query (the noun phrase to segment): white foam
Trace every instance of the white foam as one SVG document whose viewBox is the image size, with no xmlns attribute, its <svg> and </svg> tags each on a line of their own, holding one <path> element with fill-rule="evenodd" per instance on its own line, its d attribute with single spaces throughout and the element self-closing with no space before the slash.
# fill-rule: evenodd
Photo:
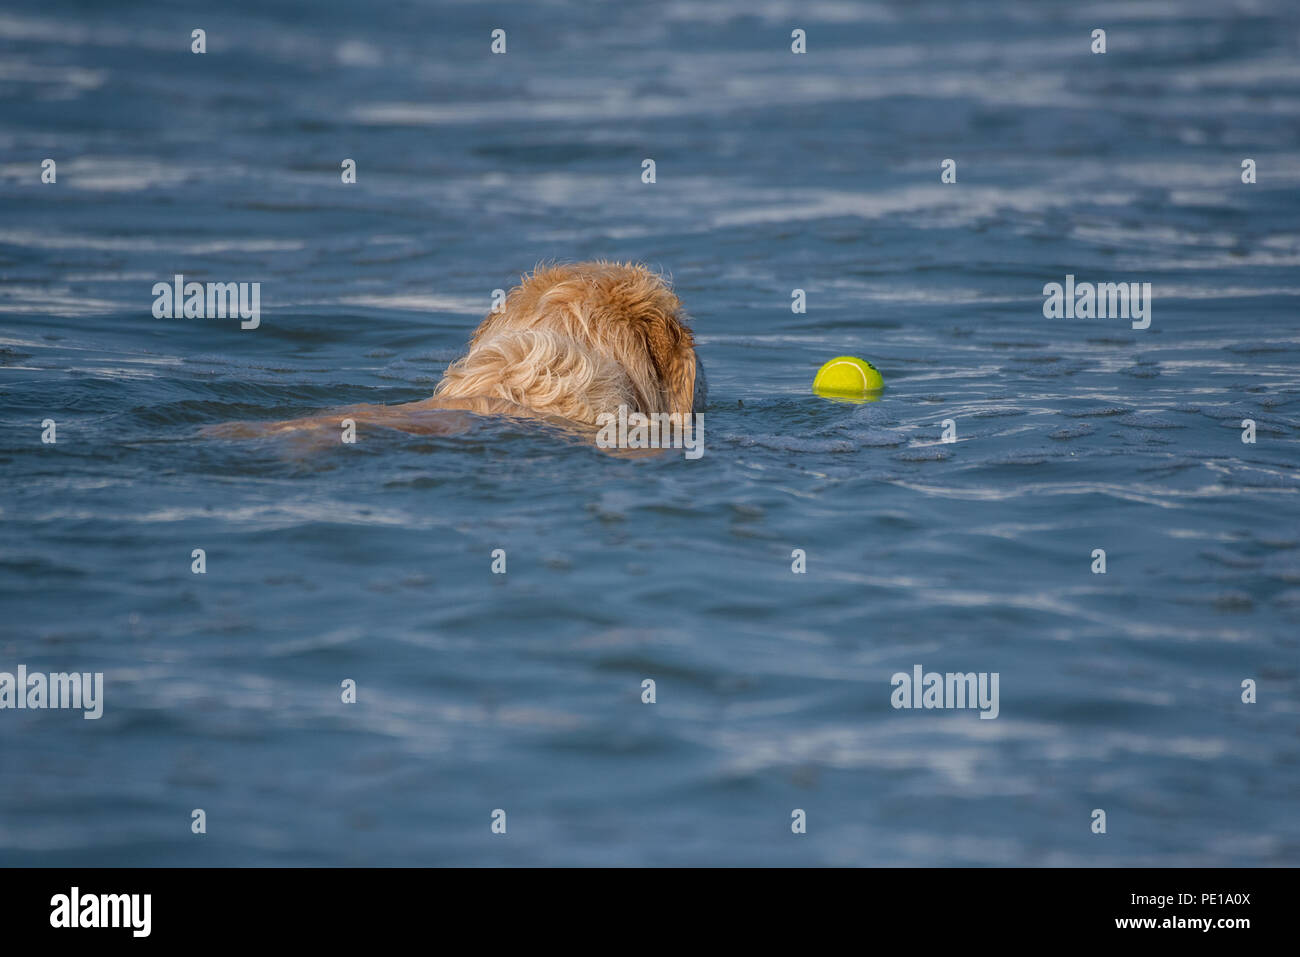
<svg viewBox="0 0 1300 957">
<path fill-rule="evenodd" d="M 422 312 L 439 312 L 478 316 L 486 315 L 490 308 L 490 302 L 478 297 L 459 297 L 412 293 L 393 293 L 389 294 L 375 294 L 344 297 L 335 301 L 339 304 L 344 305 Z"/>
</svg>

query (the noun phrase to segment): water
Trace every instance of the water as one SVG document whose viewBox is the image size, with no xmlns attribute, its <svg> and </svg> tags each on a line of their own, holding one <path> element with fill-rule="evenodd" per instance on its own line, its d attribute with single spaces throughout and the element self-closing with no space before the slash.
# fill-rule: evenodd
<svg viewBox="0 0 1300 957">
<path fill-rule="evenodd" d="M 1275 865 L 1300 863 L 1297 623 L 1300 619 L 1300 403 L 1297 11 L 1293 3 L 933 3 L 405 4 L 275 3 L 80 5 L 19 0 L 0 14 L 1 669 L 104 671 L 105 713 L 0 712 L 0 862 L 7 864 L 428 864 Z M 203 425 L 426 397 L 491 300 L 539 260 L 640 259 L 671 274 L 696 327 L 711 386 L 704 458 L 615 459 L 548 428 L 480 420 L 466 433 L 434 438 L 371 430 L 354 447 L 196 438 Z M 152 318 L 151 286 L 180 272 L 191 280 L 262 282 L 262 323 Z M 913 668 L 1000 674 L 1000 715 L 892 709 L 890 676 Z M 1065 278 L 1153 283 L 1152 323 L 1043 319 L 1041 289 Z M 818 365 L 842 353 L 871 359 L 889 385 L 877 404 L 830 403 L 808 391 Z M 1088 52 L 1093 28 L 1107 28 L 1109 53 Z M 793 27 L 808 30 L 808 54 L 789 53 Z M 192 28 L 207 29 L 207 55 L 188 52 Z M 508 54 L 488 53 L 495 27 L 507 29 Z M 957 184 L 938 182 L 942 159 L 957 159 Z M 43 158 L 57 159 L 57 184 L 39 183 Z M 206 549 L 207 575 L 190 574 L 192 549 Z M 791 834 L 792 809 L 808 812 L 808 834 Z M 340 183 L 342 159 L 357 160 L 357 184 Z M 1107 811 L 1107 834 L 1089 832 L 1093 808 Z M 507 836 L 489 831 L 496 808 L 508 812 Z M 57 445 L 39 442 L 45 418 L 57 421 Z M 1257 161 L 1258 183 L 1240 182 L 1244 157 Z M 192 809 L 206 810 L 207 834 L 191 834 Z M 1090 573 L 1095 548 L 1106 549 L 1107 575 Z M 340 702 L 342 680 L 356 680 L 358 703 Z M 489 571 L 496 548 L 507 550 L 507 575 Z M 791 313 L 792 289 L 807 291 L 807 313 Z"/>
</svg>

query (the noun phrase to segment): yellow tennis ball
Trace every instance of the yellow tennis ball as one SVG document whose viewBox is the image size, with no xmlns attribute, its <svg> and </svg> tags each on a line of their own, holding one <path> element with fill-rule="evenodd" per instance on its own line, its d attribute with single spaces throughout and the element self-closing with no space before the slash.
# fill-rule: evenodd
<svg viewBox="0 0 1300 957">
<path fill-rule="evenodd" d="M 884 389 L 883 377 L 870 363 L 852 356 L 840 356 L 829 361 L 820 368 L 813 382 L 813 392 L 830 397 L 865 398 Z"/>
</svg>

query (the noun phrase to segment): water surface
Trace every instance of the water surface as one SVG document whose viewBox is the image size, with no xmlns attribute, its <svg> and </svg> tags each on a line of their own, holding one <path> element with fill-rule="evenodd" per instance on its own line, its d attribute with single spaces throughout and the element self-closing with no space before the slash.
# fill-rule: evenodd
<svg viewBox="0 0 1300 957">
<path fill-rule="evenodd" d="M 1300 159 L 1299 17 L 1290 1 L 1119 3 L 394 3 L 81 4 L 16 0 L 0 16 L 0 669 L 104 671 L 104 718 L 54 711 L 0 712 L 0 863 L 17 864 L 1271 865 L 1300 863 L 1297 625 L 1300 620 L 1300 335 Z M 642 260 L 670 275 L 693 317 L 711 388 L 704 458 L 616 459 L 541 426 L 485 420 L 451 437 L 369 430 L 358 444 L 309 452 L 274 438 L 241 443 L 197 438 L 204 424 L 426 398 L 492 299 L 540 260 Z M 153 319 L 151 286 L 178 273 L 199 281 L 261 281 L 263 323 Z M 1000 716 L 890 708 L 891 674 L 925 669 L 1000 673 Z M 1042 286 L 1065 278 L 1153 283 L 1153 324 L 1042 318 Z M 889 383 L 879 403 L 830 403 L 808 390 L 819 364 L 843 353 L 870 359 Z M 808 54 L 790 54 L 792 28 L 808 30 Z M 1088 52 L 1093 28 L 1108 29 L 1108 53 Z M 189 53 L 192 28 L 207 30 L 208 54 Z M 790 834 L 791 809 L 808 812 L 808 834 Z M 957 159 L 958 183 L 939 183 L 942 159 Z M 43 158 L 57 159 L 58 183 L 39 183 Z M 507 29 L 508 54 L 488 53 L 496 27 Z M 1108 812 L 1107 835 L 1089 832 L 1093 808 Z M 190 834 L 191 809 L 206 810 L 208 833 Z M 192 549 L 206 549 L 207 575 L 190 574 Z M 495 808 L 508 811 L 506 837 L 488 829 Z M 342 159 L 357 160 L 357 184 L 340 183 Z M 491 574 L 492 550 L 506 549 L 508 574 Z M 39 442 L 44 419 L 57 421 L 57 445 Z M 1240 182 L 1244 157 L 1257 161 L 1258 183 Z M 1245 678 L 1258 681 L 1258 703 L 1239 701 Z M 656 159 L 657 183 L 641 183 L 642 159 Z"/>
</svg>

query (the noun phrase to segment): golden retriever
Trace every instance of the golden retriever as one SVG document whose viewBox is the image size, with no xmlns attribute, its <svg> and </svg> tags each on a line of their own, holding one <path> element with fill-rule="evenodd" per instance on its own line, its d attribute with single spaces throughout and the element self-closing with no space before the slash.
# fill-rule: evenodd
<svg viewBox="0 0 1300 957">
<path fill-rule="evenodd" d="M 507 294 L 503 306 L 485 319 L 471 336 L 468 353 L 450 364 L 430 399 L 398 405 L 358 405 L 315 416 L 286 421 L 229 423 L 204 429 L 206 435 L 245 437 L 329 426 L 337 429 L 344 418 L 422 434 L 454 430 L 457 425 L 434 413 L 450 410 L 546 419 L 560 424 L 594 428 L 602 413 L 616 414 L 620 406 L 645 415 L 701 412 L 706 399 L 706 385 L 682 307 L 666 280 L 642 265 L 600 261 L 538 267 Z"/>
</svg>

